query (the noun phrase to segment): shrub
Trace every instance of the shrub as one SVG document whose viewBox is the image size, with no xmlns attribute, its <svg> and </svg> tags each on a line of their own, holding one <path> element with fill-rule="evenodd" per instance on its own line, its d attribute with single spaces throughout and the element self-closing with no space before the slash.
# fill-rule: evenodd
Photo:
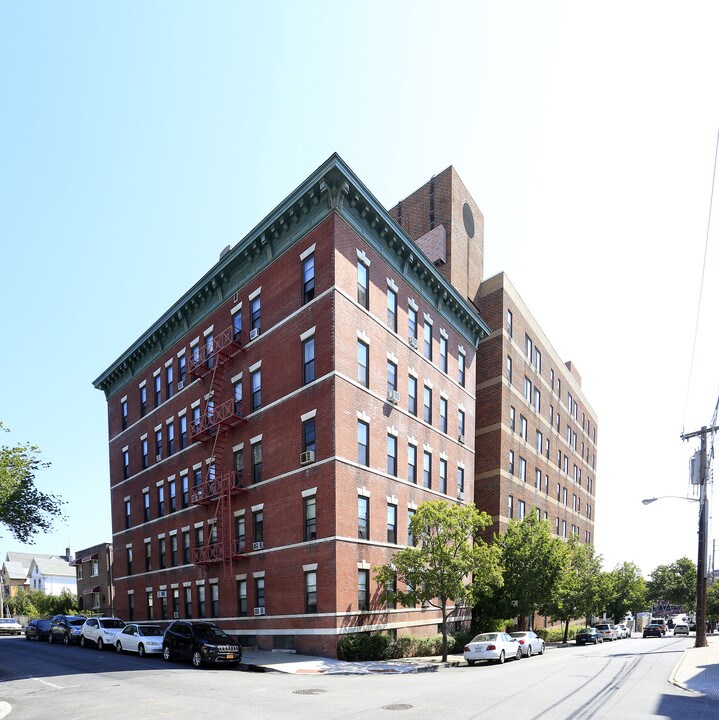
<svg viewBox="0 0 719 720">
<path fill-rule="evenodd" d="M 390 658 L 390 653 L 389 649 L 392 641 L 389 636 L 378 633 L 357 633 L 343 636 L 339 641 L 337 647 L 337 654 L 339 659 L 349 661 L 384 660 Z"/>
</svg>

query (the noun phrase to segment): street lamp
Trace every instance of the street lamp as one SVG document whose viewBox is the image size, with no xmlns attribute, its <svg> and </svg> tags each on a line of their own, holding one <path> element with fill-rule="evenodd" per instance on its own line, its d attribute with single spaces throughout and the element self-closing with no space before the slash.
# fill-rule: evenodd
<svg viewBox="0 0 719 720">
<path fill-rule="evenodd" d="M 701 484 L 701 498 L 670 495 L 644 499 L 641 503 L 648 505 L 660 499 L 671 498 L 685 500 L 699 503 L 698 551 L 697 572 L 696 629 L 695 647 L 706 647 L 706 577 L 705 573 L 706 559 L 706 522 L 707 522 L 705 485 Z"/>
</svg>

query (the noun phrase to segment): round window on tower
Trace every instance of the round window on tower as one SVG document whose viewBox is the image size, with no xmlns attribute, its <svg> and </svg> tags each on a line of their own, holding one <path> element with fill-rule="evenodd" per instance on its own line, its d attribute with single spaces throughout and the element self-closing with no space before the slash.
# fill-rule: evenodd
<svg viewBox="0 0 719 720">
<path fill-rule="evenodd" d="M 466 201 L 463 206 L 463 220 L 465 229 L 469 238 L 473 238 L 475 230 L 474 217 L 471 208 Z"/>
</svg>

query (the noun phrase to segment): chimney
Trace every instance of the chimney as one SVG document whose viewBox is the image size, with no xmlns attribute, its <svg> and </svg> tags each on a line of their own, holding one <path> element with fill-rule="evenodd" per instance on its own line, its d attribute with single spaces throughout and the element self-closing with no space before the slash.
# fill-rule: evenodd
<svg viewBox="0 0 719 720">
<path fill-rule="evenodd" d="M 71 562 L 72 561 L 70 548 L 68 547 L 66 547 L 65 559 L 67 562 Z"/>
</svg>

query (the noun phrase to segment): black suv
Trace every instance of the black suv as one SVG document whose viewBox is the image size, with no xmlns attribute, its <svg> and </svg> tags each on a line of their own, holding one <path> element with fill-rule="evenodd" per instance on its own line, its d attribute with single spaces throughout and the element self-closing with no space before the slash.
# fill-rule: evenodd
<svg viewBox="0 0 719 720">
<path fill-rule="evenodd" d="M 60 642 L 69 645 L 80 641 L 80 633 L 86 619 L 84 616 L 80 616 L 59 614 L 52 618 L 50 626 L 50 633 L 48 639 L 49 643 Z"/>
<path fill-rule="evenodd" d="M 240 662 L 242 655 L 241 646 L 220 628 L 211 622 L 201 621 L 173 621 L 166 629 L 163 640 L 163 656 L 166 661 L 178 659 L 190 659 L 193 665 L 198 668 L 205 664 L 224 664 L 237 666 Z"/>
</svg>

